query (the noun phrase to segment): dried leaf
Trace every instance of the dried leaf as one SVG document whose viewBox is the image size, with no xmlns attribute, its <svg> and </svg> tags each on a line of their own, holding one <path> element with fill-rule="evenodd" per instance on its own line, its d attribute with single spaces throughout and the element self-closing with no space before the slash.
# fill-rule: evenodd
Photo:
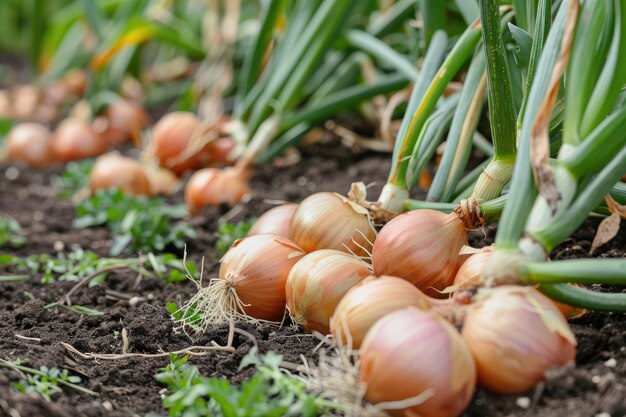
<svg viewBox="0 0 626 417">
<path fill-rule="evenodd" d="M 605 198 L 611 215 L 605 218 L 600 224 L 591 246 L 590 254 L 594 253 L 596 249 L 612 240 L 618 233 L 620 228 L 621 218 L 626 218 L 626 206 L 619 205 L 609 194 Z"/>
</svg>

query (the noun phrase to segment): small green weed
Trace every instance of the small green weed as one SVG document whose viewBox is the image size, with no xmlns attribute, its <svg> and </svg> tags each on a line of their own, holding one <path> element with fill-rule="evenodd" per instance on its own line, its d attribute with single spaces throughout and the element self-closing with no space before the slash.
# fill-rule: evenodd
<svg viewBox="0 0 626 417">
<path fill-rule="evenodd" d="M 26 239 L 22 236 L 19 235 L 21 228 L 20 224 L 15 220 L 11 218 L 3 216 L 0 216 L 0 247 L 6 245 L 10 245 L 16 247 L 22 246 L 26 243 Z"/>
<path fill-rule="evenodd" d="M 74 196 L 79 191 L 88 185 L 90 173 L 95 162 L 92 158 L 87 160 L 67 162 L 64 171 L 60 174 L 51 177 L 51 182 L 56 192 L 56 197 L 62 199 L 68 199 Z"/>
<path fill-rule="evenodd" d="M 219 223 L 216 233 L 217 237 L 216 248 L 219 258 L 223 257 L 228 250 L 236 240 L 246 237 L 250 229 L 256 220 L 256 218 L 252 217 L 243 221 L 235 223 L 223 222 Z"/>
</svg>

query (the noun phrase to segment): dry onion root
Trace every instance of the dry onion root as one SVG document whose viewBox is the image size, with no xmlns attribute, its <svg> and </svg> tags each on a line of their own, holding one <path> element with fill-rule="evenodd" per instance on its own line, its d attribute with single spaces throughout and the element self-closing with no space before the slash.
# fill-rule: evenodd
<svg viewBox="0 0 626 417">
<path fill-rule="evenodd" d="M 376 232 L 371 222 L 368 210 L 344 197 L 335 193 L 322 192 L 311 195 L 303 200 L 293 215 L 290 225 L 289 237 L 307 253 L 322 249 L 334 249 L 369 258 L 371 245 L 376 238 Z"/>
<path fill-rule="evenodd" d="M 124 193 L 132 195 L 151 195 L 151 185 L 142 165 L 136 160 L 116 154 L 107 154 L 98 158 L 92 169 L 90 177 L 90 189 L 92 193 L 100 189 L 106 189 L 117 188 L 121 189 Z"/>
<path fill-rule="evenodd" d="M 407 401 L 413 398 L 421 398 L 420 402 L 393 411 L 394 415 L 405 416 L 452 417 L 458 416 L 465 409 L 472 397 L 476 382 L 476 368 L 469 350 L 455 328 L 436 314 L 415 308 L 407 308 L 387 315 L 378 321 L 366 335 L 360 350 L 360 371 L 362 380 L 367 384 L 365 399 L 374 404 Z"/>
<path fill-rule="evenodd" d="M 260 216 L 248 232 L 248 236 L 263 234 L 272 234 L 280 236 L 289 237 L 289 225 L 298 205 L 292 203 L 290 204 L 284 204 L 273 208 L 267 211 Z"/>
<path fill-rule="evenodd" d="M 44 167 L 54 161 L 54 155 L 52 147 L 51 134 L 50 130 L 46 127 L 40 124 L 34 123 L 22 123 L 12 128 L 7 136 L 6 145 L 6 156 L 8 160 L 22 162 L 31 167 L 38 168 Z"/>
<path fill-rule="evenodd" d="M 359 349 L 368 330 L 379 320 L 391 312 L 409 307 L 414 307 L 422 309 L 431 309 L 433 300 L 404 279 L 387 276 L 367 278 L 348 291 L 337 306 L 330 322 L 330 328 L 337 344 L 350 348 Z"/>
<path fill-rule="evenodd" d="M 186 318 L 193 310 L 201 316 L 191 324 L 204 330 L 210 325 L 228 321 L 232 319 L 276 321 L 280 321 L 284 315 L 286 301 L 285 286 L 289 272 L 293 266 L 305 253 L 287 238 L 270 235 L 258 235 L 241 239 L 235 242 L 221 261 L 218 277 L 211 279 L 208 286 L 202 287 L 202 281 L 198 282 L 198 292 L 183 308 Z"/>
<path fill-rule="evenodd" d="M 351 288 L 371 273 L 367 265 L 357 257 L 340 251 L 327 249 L 313 252 L 304 256 L 294 265 L 289 274 L 286 285 L 287 306 L 294 323 L 300 325 L 307 331 L 317 331 L 323 334 L 328 334 L 330 318 L 334 312 L 337 305 Z"/>
<path fill-rule="evenodd" d="M 575 360 L 576 341 L 564 317 L 551 300 L 532 287 L 502 286 L 485 291 L 484 295 L 479 294 L 475 303 L 469 306 L 462 332 L 463 337 L 472 353 L 477 366 L 479 384 L 495 393 L 506 394 L 523 393 L 545 378 L 545 374 L 549 369 L 563 366 Z"/>
</svg>

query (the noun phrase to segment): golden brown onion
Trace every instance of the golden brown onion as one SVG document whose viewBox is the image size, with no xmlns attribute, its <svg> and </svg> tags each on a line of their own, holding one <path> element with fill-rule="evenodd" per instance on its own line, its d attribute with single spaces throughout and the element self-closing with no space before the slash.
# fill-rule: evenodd
<svg viewBox="0 0 626 417">
<path fill-rule="evenodd" d="M 194 114 L 189 112 L 173 112 L 162 117 L 155 125 L 152 132 L 152 139 L 153 153 L 158 159 L 161 166 L 166 168 L 179 175 L 188 170 L 197 168 L 200 162 L 196 155 L 191 155 L 187 158 L 180 158 L 181 154 L 187 149 L 193 137 L 201 127 L 202 123 L 200 119 Z"/>
<path fill-rule="evenodd" d="M 145 164 L 143 167 L 146 175 L 150 184 L 151 194 L 156 195 L 172 195 L 178 186 L 178 177 L 173 173 L 167 169 L 149 164 Z"/>
<path fill-rule="evenodd" d="M 211 206 L 215 207 L 224 204 L 232 207 L 239 203 L 249 191 L 248 178 L 247 174 L 236 168 L 227 167 L 223 169 L 207 168 L 198 171 L 191 176 L 185 188 L 185 200 L 189 211 L 191 215 L 196 215 L 206 206 Z"/>
<path fill-rule="evenodd" d="M 75 118 L 67 118 L 58 125 L 53 137 L 53 146 L 56 156 L 63 161 L 69 161 L 83 159 L 98 156 L 102 154 L 106 151 L 108 144 L 104 138 L 96 133 L 90 125 L 85 121 Z"/>
<path fill-rule="evenodd" d="M 452 287 L 454 290 L 469 289 L 469 290 L 478 288 L 483 286 L 483 282 L 481 278 L 481 274 L 484 266 L 488 264 L 492 256 L 492 247 L 485 247 L 478 252 L 470 256 L 463 262 L 456 275 Z"/>
<path fill-rule="evenodd" d="M 348 345 L 355 349 L 359 348 L 368 330 L 379 320 L 391 312 L 409 307 L 414 307 L 422 309 L 430 309 L 432 305 L 431 299 L 404 279 L 388 276 L 382 276 L 378 278 L 370 277 L 350 289 L 338 304 L 330 321 L 330 329 L 339 345 Z"/>
<path fill-rule="evenodd" d="M 138 161 L 115 154 L 108 154 L 98 158 L 92 169 L 90 177 L 90 188 L 92 193 L 100 189 L 121 189 L 124 193 L 134 195 L 151 195 L 151 189 L 150 184 L 142 166 Z"/>
<path fill-rule="evenodd" d="M 576 350 L 575 338 L 562 314 L 551 300 L 532 287 L 502 286 L 484 292 L 480 300 L 471 305 L 466 315 L 462 334 L 477 364 L 478 384 L 498 394 L 513 394 L 525 392 L 544 379 L 547 370 L 563 366 L 574 361 Z"/>
<path fill-rule="evenodd" d="M 454 417 L 460 415 L 469 403 L 472 397 L 476 381 L 476 369 L 470 353 L 462 339 L 454 327 L 437 315 L 427 311 L 414 308 L 408 308 L 391 313 L 379 320 L 367 334 L 360 349 L 360 364 L 361 378 L 367 385 L 365 399 L 373 404 L 396 401 L 408 400 L 419 396 L 424 401 L 419 404 L 390 412 L 394 415 L 408 417 L 424 416 L 433 417 Z"/>
<path fill-rule="evenodd" d="M 47 127 L 36 123 L 23 123 L 13 127 L 7 136 L 6 145 L 7 158 L 10 160 L 23 162 L 32 167 L 39 168 L 47 165 L 54 160 L 54 155 L 52 147 L 51 132 Z"/>
<path fill-rule="evenodd" d="M 284 204 L 270 209 L 260 216 L 248 232 L 248 236 L 260 234 L 272 234 L 280 236 L 289 237 L 289 227 L 291 219 L 298 206 L 297 204 Z"/>
<path fill-rule="evenodd" d="M 337 305 L 345 294 L 356 284 L 371 273 L 363 261 L 352 255 L 340 251 L 327 249 L 313 252 L 308 254 L 299 260 L 290 271 L 286 286 L 287 305 L 294 323 L 300 325 L 308 331 L 316 331 L 326 334 L 330 332 L 329 321 Z"/>
<path fill-rule="evenodd" d="M 305 198 L 299 205 L 292 218 L 290 225 L 290 238 L 307 253 L 322 249 L 334 249 L 346 252 L 350 252 L 358 256 L 366 256 L 376 238 L 376 233 L 370 220 L 368 211 L 363 207 L 352 202 L 339 194 L 327 192 L 320 192 Z"/>
<path fill-rule="evenodd" d="M 108 141 L 113 144 L 118 144 L 130 140 L 138 142 L 141 130 L 145 128 L 149 122 L 149 116 L 140 104 L 127 100 L 118 100 L 110 105 L 106 110 L 104 114 L 107 120 L 107 127 L 103 134 Z"/>
</svg>

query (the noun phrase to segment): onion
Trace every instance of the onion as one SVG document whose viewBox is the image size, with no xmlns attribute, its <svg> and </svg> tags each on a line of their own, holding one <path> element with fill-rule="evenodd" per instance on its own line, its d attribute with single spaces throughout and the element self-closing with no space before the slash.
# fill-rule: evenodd
<svg viewBox="0 0 626 417">
<path fill-rule="evenodd" d="M 223 169 L 207 168 L 198 171 L 191 176 L 185 188 L 185 198 L 190 214 L 195 215 L 199 213 L 205 206 L 217 206 L 224 204 L 232 207 L 239 203 L 249 192 L 249 187 L 246 173 L 240 169 L 227 167 Z"/>
<path fill-rule="evenodd" d="M 170 171 L 162 167 L 145 164 L 143 167 L 145 173 L 150 184 L 151 195 L 170 195 L 174 193 L 178 185 L 178 177 Z"/>
<path fill-rule="evenodd" d="M 493 248 L 490 246 L 483 248 L 478 252 L 468 257 L 463 263 L 456 274 L 452 288 L 455 290 L 473 290 L 483 286 L 483 281 L 481 278 L 481 274 L 484 266 L 490 261 Z"/>
<path fill-rule="evenodd" d="M 220 137 L 207 143 L 201 156 L 204 157 L 204 163 L 219 166 L 231 165 L 233 161 L 231 157 L 230 157 L 236 146 L 236 145 L 233 139 L 229 137 Z"/>
<path fill-rule="evenodd" d="M 560 367 L 575 360 L 576 341 L 562 314 L 550 300 L 534 288 L 514 286 L 502 286 L 485 292 L 482 299 L 471 305 L 466 316 L 462 334 L 476 362 L 478 373 L 478 381 L 480 385 L 496 393 L 505 394 L 523 393 L 545 378 L 545 372 L 552 368 Z"/>
<path fill-rule="evenodd" d="M 280 236 L 289 237 L 289 225 L 294 213 L 299 205 L 296 204 L 283 204 L 267 211 L 259 217 L 249 231 L 248 236 L 260 234 L 272 234 Z"/>
<path fill-rule="evenodd" d="M 430 298 L 404 279 L 388 276 L 382 276 L 378 278 L 371 277 L 358 284 L 348 291 L 338 304 L 330 321 L 330 329 L 339 345 L 347 345 L 355 349 L 359 348 L 368 330 L 380 319 L 390 313 L 410 306 L 422 309 L 430 309 L 432 305 Z"/>
<path fill-rule="evenodd" d="M 53 161 L 54 157 L 52 148 L 51 133 L 47 127 L 36 123 L 22 123 L 12 128 L 7 136 L 6 145 L 7 159 L 15 161 L 20 161 L 25 163 L 32 167 L 39 168 L 49 164 Z"/>
<path fill-rule="evenodd" d="M 432 210 L 415 210 L 398 216 L 394 218 L 382 228 L 374 244 L 372 252 L 372 261 L 375 275 L 390 275 L 404 278 L 415 285 L 426 294 L 435 297 L 442 297 L 441 291 L 452 284 L 459 265 L 458 255 L 463 246 L 467 244 L 467 233 L 465 223 L 457 213 L 446 214 Z"/>
<path fill-rule="evenodd" d="M 26 84 L 17 86 L 12 92 L 12 116 L 19 120 L 31 120 L 35 115 L 41 97 L 41 92 L 33 85 Z"/>
<path fill-rule="evenodd" d="M 197 168 L 200 162 L 195 154 L 187 158 L 178 158 L 187 148 L 197 130 L 201 128 L 202 122 L 195 114 L 188 112 L 174 112 L 166 115 L 159 120 L 155 125 L 152 132 L 152 139 L 153 153 L 158 159 L 161 166 L 169 169 L 178 175 L 188 170 Z"/>
<path fill-rule="evenodd" d="M 88 123 L 82 120 L 75 118 L 67 118 L 58 125 L 53 138 L 53 147 L 57 157 L 63 161 L 67 161 L 83 159 L 93 157 L 100 155 L 106 151 L 108 145 L 106 141 L 102 136 L 98 135 Z"/>
<path fill-rule="evenodd" d="M 141 130 L 147 126 L 149 122 L 149 117 L 145 110 L 137 103 L 127 100 L 118 100 L 110 105 L 106 110 L 104 114 L 107 120 L 107 127 L 103 134 L 108 141 L 113 144 L 118 144 L 131 139 L 138 143 Z"/>
<path fill-rule="evenodd" d="M 364 398 L 373 404 L 396 401 L 408 401 L 412 398 L 420 397 L 422 402 L 397 411 L 396 415 L 405 416 L 452 417 L 460 415 L 471 399 L 475 387 L 476 369 L 470 353 L 462 339 L 454 327 L 438 316 L 427 311 L 414 308 L 408 308 L 391 313 L 379 320 L 367 334 L 361 347 L 360 356 L 361 379 L 368 385 Z"/>
<path fill-rule="evenodd" d="M 90 177 L 90 188 L 92 193 L 100 189 L 120 188 L 124 193 L 134 195 L 151 195 L 151 189 L 149 181 L 144 171 L 143 167 L 139 162 L 132 159 L 115 154 L 108 154 L 98 158 L 92 169 Z"/>
<path fill-rule="evenodd" d="M 365 277 L 372 273 L 363 261 L 354 256 L 340 251 L 327 249 L 313 252 L 300 259 L 290 271 L 286 286 L 287 305 L 294 323 L 300 325 L 308 331 L 317 331 L 327 335 L 330 331 L 329 321 L 337 305 L 345 294 L 355 285 Z"/>
<path fill-rule="evenodd" d="M 186 304 L 202 314 L 201 322 L 204 328 L 210 324 L 224 321 L 234 317 L 249 319 L 250 317 L 263 320 L 278 321 L 284 316 L 286 299 L 285 286 L 289 272 L 293 266 L 305 253 L 287 238 L 270 235 L 258 235 L 237 240 L 222 259 L 219 271 L 219 278 L 213 279 L 208 287 L 203 288 Z"/>
<path fill-rule="evenodd" d="M 334 249 L 346 252 L 350 252 L 358 256 L 368 255 L 369 249 L 377 236 L 369 217 L 369 212 L 363 207 L 336 193 L 321 192 L 311 195 L 303 200 L 293 215 L 290 225 L 290 238 L 307 253 L 322 249 Z"/>
</svg>

